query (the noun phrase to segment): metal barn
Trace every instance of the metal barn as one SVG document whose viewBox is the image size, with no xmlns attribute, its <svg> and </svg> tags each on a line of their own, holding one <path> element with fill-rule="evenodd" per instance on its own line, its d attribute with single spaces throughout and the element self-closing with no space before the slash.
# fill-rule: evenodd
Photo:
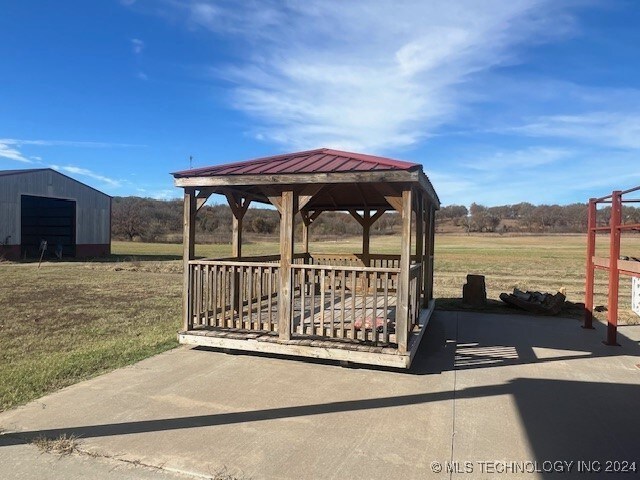
<svg viewBox="0 0 640 480">
<path fill-rule="evenodd" d="M 48 242 L 44 258 L 57 256 L 62 258 L 103 256 L 110 254 L 111 209 L 111 197 L 91 187 L 49 168 L 41 169 L 13 170 L 0 171 L 0 256 L 9 259 L 32 258 L 40 255 L 41 241 Z"/>
<path fill-rule="evenodd" d="M 331 359 L 349 362 L 409 368 L 434 307 L 433 277 L 434 216 L 440 202 L 421 165 L 386 158 L 328 149 L 319 149 L 174 173 L 176 186 L 184 188 L 184 326 L 178 337 L 181 343 L 229 349 Z M 195 220 L 198 210 L 212 193 L 226 196 L 233 214 L 233 257 L 224 259 L 194 259 Z M 309 232 L 315 219 L 324 211 L 347 211 L 362 225 L 362 252 L 325 255 L 309 250 Z M 242 219 L 251 202 L 271 204 L 280 212 L 280 255 L 250 257 L 242 256 Z M 370 248 L 370 227 L 387 211 L 394 211 L 401 216 L 402 229 L 397 253 L 373 253 Z M 298 245 L 293 241 L 297 217 L 302 224 L 302 242 Z"/>
</svg>

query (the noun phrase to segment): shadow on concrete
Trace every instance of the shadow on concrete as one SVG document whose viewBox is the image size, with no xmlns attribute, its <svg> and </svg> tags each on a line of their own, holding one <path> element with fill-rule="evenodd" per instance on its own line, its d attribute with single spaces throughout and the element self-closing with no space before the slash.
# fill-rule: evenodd
<svg viewBox="0 0 640 480">
<path fill-rule="evenodd" d="M 215 414 L 153 420 L 138 421 L 108 424 L 73 427 L 67 428 L 20 432 L 19 436 L 27 441 L 42 436 L 49 438 L 54 438 L 64 434 L 87 438 L 110 436 L 215 426 L 274 420 L 361 410 L 373 410 L 449 400 L 453 398 L 453 391 L 438 392 L 347 401 L 313 404 L 309 405 L 240 412 Z M 503 386 L 477 388 L 473 395 L 485 396 L 503 394 Z"/>
<path fill-rule="evenodd" d="M 363 410 L 373 410 L 444 401 L 507 395 L 514 397 L 530 445 L 535 455 L 534 459 L 508 459 L 508 461 L 536 460 L 543 478 L 563 478 L 555 471 L 545 471 L 543 462 L 580 461 L 592 468 L 598 461 L 603 471 L 592 472 L 594 478 L 600 478 L 609 461 L 636 462 L 636 469 L 640 468 L 640 450 L 636 449 L 640 428 L 640 411 L 636 402 L 640 397 L 640 385 L 521 378 L 517 378 L 504 384 L 469 388 L 459 390 L 326 403 L 250 411 L 94 425 L 32 431 L 0 436 L 0 446 L 10 444 L 18 439 L 26 443 L 38 437 L 56 438 L 63 434 L 86 438 L 136 434 L 266 421 Z M 577 463 L 572 468 L 573 478 L 587 478 L 587 471 L 576 474 Z M 616 472 L 623 478 L 634 478 L 633 474 Z M 613 473 L 605 478 L 617 478 Z M 479 432 L 478 442 L 484 441 Z M 483 460 L 505 460 L 496 458 Z"/>
<path fill-rule="evenodd" d="M 566 461 L 576 461 L 568 475 L 552 471 L 541 471 L 542 478 L 640 478 L 640 452 L 638 445 L 640 432 L 639 385 L 522 378 L 516 378 L 506 387 L 515 400 L 523 426 L 536 459 L 543 469 L 541 462 Z M 635 472 L 629 470 L 621 472 L 625 461 L 628 468 L 635 461 Z"/>
<path fill-rule="evenodd" d="M 499 315 L 489 316 L 475 312 L 448 312 L 440 311 L 432 316 L 420 346 L 409 370 L 370 365 L 349 364 L 348 368 L 393 372 L 414 375 L 434 375 L 453 370 L 485 368 L 590 358 L 611 357 L 626 355 L 640 356 L 640 344 L 624 335 L 625 326 L 619 327 L 618 340 L 620 347 L 612 347 L 602 344 L 606 327 L 599 324 L 592 330 L 583 330 L 575 319 L 563 317 L 519 316 L 515 322 L 508 316 Z M 338 361 L 258 352 L 238 351 L 199 346 L 192 350 L 204 352 L 219 352 L 234 355 L 281 359 L 297 362 L 337 366 Z M 541 350 L 549 352 L 543 356 L 539 355 Z"/>
<path fill-rule="evenodd" d="M 477 314 L 473 312 L 437 312 L 432 318 L 409 372 L 418 375 L 440 374 L 444 371 L 563 361 L 579 359 L 622 356 L 640 356 L 640 344 L 624 335 L 625 327 L 618 327 L 618 347 L 603 345 L 602 340 L 605 336 L 606 326 L 599 324 L 592 330 L 583 330 L 577 320 L 565 317 L 519 316 L 515 322 L 510 316 Z"/>
</svg>

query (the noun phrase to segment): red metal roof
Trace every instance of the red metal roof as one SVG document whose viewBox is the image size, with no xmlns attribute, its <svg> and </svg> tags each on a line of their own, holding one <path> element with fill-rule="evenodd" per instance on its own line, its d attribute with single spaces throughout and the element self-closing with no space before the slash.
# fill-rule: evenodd
<svg viewBox="0 0 640 480">
<path fill-rule="evenodd" d="M 276 174 L 333 173 L 340 172 L 399 170 L 411 170 L 422 167 L 420 164 L 401 161 L 388 158 L 325 148 L 284 154 L 245 161 L 181 171 L 173 173 L 174 177 L 191 177 L 241 175 Z"/>
</svg>

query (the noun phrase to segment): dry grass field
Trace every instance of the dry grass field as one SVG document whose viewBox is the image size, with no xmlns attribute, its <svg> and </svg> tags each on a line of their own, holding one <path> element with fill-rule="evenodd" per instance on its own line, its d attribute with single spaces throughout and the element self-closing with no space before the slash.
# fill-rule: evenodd
<svg viewBox="0 0 640 480">
<path fill-rule="evenodd" d="M 104 261 L 45 263 L 39 270 L 36 263 L 0 263 L 0 411 L 28 401 L 48 392 L 158 353 L 176 345 L 175 333 L 179 327 L 181 279 L 181 245 L 113 242 L 113 257 Z M 511 291 L 514 287 L 554 292 L 561 287 L 566 288 L 568 299 L 576 302 L 583 301 L 585 236 L 494 236 L 440 235 L 436 241 L 436 257 L 435 294 L 441 308 L 455 307 L 467 273 L 486 274 L 489 297 L 497 299 L 500 292 Z M 360 247 L 360 239 L 343 239 L 338 241 L 311 243 L 311 250 L 317 252 L 358 252 Z M 640 321 L 630 310 L 630 280 L 624 277 L 621 286 L 621 322 Z M 372 240 L 372 252 L 393 253 L 399 250 L 399 239 L 395 237 L 377 237 Z M 274 242 L 247 243 L 244 255 L 276 253 L 279 246 Z M 196 254 L 211 257 L 230 255 L 230 245 L 198 245 Z M 640 256 L 640 235 L 623 242 L 623 254 Z M 596 305 L 606 304 L 606 277 L 601 272 L 597 279 Z"/>
</svg>

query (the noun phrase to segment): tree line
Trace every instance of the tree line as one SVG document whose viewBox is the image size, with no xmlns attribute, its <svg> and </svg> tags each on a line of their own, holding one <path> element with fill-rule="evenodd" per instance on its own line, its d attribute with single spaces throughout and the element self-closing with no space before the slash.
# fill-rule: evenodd
<svg viewBox="0 0 640 480">
<path fill-rule="evenodd" d="M 449 223 L 462 228 L 468 232 L 516 232 L 539 233 L 579 233 L 586 232 L 587 226 L 587 205 L 580 203 L 565 205 L 535 205 L 525 202 L 516 204 L 488 207 L 473 202 L 470 207 L 459 205 L 451 205 L 443 207 L 437 214 L 437 220 L 438 224 Z M 622 217 L 624 223 L 640 223 L 640 208 L 629 206 L 623 206 Z M 597 224 L 602 225 L 608 224 L 611 210 L 609 206 L 597 211 Z"/>
<path fill-rule="evenodd" d="M 182 233 L 183 211 L 182 200 L 165 201 L 136 197 L 114 197 L 112 205 L 112 235 L 114 239 L 157 242 L 178 240 Z M 228 243 L 231 239 L 232 212 L 227 205 L 206 205 L 198 211 L 196 219 L 196 235 L 206 237 L 209 242 Z M 346 212 L 325 212 L 314 221 L 311 231 L 314 237 L 335 237 L 361 235 L 361 226 Z M 243 219 L 243 232 L 255 236 L 274 236 L 278 234 L 280 221 L 278 212 L 274 209 L 249 207 Z M 401 223 L 398 214 L 389 212 L 381 217 L 372 227 L 372 234 L 381 235 L 396 233 Z M 297 234 L 301 235 L 301 222 L 297 222 Z"/>
<path fill-rule="evenodd" d="M 586 231 L 587 213 L 587 204 L 553 205 L 539 205 L 523 202 L 518 204 L 489 207 L 474 203 L 468 208 L 462 205 L 443 206 L 436 214 L 436 226 L 439 231 L 482 232 L 565 233 Z M 158 242 L 179 240 L 182 232 L 183 211 L 182 200 L 165 201 L 136 197 L 114 197 L 112 207 L 112 236 L 116 239 Z M 231 237 L 232 213 L 227 205 L 206 205 L 197 213 L 196 233 L 206 236 L 208 241 L 227 243 Z M 346 212 L 324 212 L 316 220 L 311 229 L 312 237 L 336 237 L 361 235 L 361 226 Z M 279 233 L 279 215 L 276 210 L 265 208 L 248 208 L 243 221 L 243 232 L 257 236 L 273 236 Z M 401 226 L 400 216 L 393 212 L 386 212 L 372 227 L 372 235 L 387 235 L 397 233 Z M 640 223 L 640 208 L 624 206 L 623 218 L 626 223 Z M 605 224 L 609 219 L 610 207 L 598 211 L 598 223 Z M 298 235 L 301 230 L 301 222 L 297 222 Z"/>
</svg>

